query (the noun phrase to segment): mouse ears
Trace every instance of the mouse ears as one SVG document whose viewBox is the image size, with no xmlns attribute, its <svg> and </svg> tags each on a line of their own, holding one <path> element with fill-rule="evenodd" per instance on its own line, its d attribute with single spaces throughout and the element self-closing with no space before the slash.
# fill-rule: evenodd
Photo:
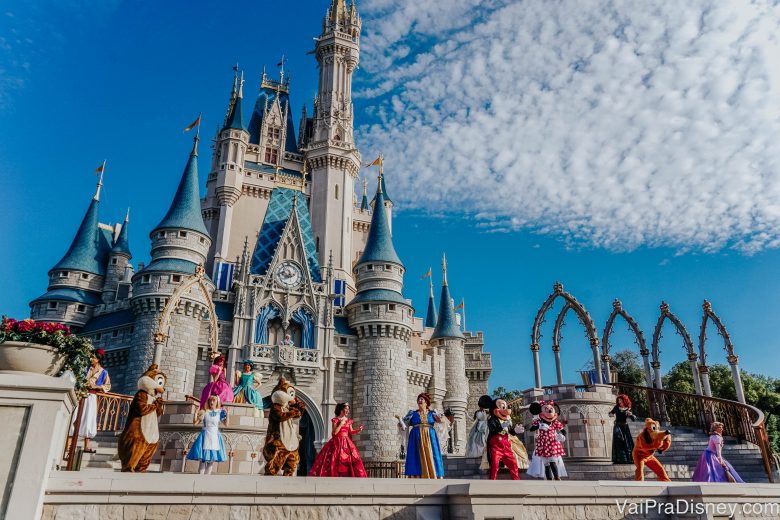
<svg viewBox="0 0 780 520">
<path fill-rule="evenodd" d="M 541 411 L 542 407 L 542 403 L 540 402 L 534 402 L 529 405 L 529 412 L 533 415 L 538 415 Z"/>
<path fill-rule="evenodd" d="M 478 402 L 478 406 L 482 409 L 490 409 L 494 407 L 495 405 L 495 401 L 488 395 L 483 395 L 479 398 Z"/>
</svg>

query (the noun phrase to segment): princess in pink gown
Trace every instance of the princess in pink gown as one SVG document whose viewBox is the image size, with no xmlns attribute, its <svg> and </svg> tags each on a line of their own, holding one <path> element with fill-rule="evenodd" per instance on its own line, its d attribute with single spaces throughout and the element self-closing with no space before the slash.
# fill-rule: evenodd
<svg viewBox="0 0 780 520">
<path fill-rule="evenodd" d="M 210 378 L 210 382 L 204 388 L 201 394 L 200 403 L 200 408 L 204 409 L 210 395 L 215 395 L 219 397 L 221 403 L 233 402 L 234 397 L 232 388 L 226 381 L 225 357 L 219 354 L 213 361 L 213 363 L 209 370 Z"/>
</svg>

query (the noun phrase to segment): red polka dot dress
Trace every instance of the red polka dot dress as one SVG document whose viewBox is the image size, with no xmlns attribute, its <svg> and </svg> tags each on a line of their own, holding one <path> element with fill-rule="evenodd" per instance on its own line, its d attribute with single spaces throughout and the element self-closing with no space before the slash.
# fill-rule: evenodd
<svg viewBox="0 0 780 520">
<path fill-rule="evenodd" d="M 563 429 L 563 425 L 557 420 L 549 424 L 550 428 L 546 430 L 538 429 L 536 439 L 535 454 L 540 457 L 553 457 L 565 455 L 564 447 L 556 438 L 556 433 Z M 535 426 L 542 424 L 542 420 L 536 419 L 531 423 Z"/>
</svg>

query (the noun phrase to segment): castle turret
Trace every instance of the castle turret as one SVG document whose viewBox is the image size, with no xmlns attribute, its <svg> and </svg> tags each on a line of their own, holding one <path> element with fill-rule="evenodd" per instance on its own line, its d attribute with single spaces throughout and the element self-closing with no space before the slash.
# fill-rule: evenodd
<svg viewBox="0 0 780 520">
<path fill-rule="evenodd" d="M 468 400 L 468 382 L 465 369 L 465 339 L 457 322 L 452 298 L 448 287 L 446 257 L 443 256 L 442 264 L 443 276 L 443 282 L 439 307 L 439 316 L 431 340 L 431 346 L 443 348 L 445 355 L 445 370 L 446 392 L 443 402 L 444 409 L 450 409 L 454 415 L 451 435 L 454 454 L 459 455 L 465 453 L 466 435 L 466 408 Z"/>
<path fill-rule="evenodd" d="M 73 240 L 68 250 L 62 258 L 48 273 L 49 281 L 47 292 L 30 302 L 32 319 L 63 323 L 77 330 L 91 318 L 95 307 L 101 303 L 101 295 L 106 273 L 106 263 L 112 240 L 111 232 L 99 223 L 99 198 L 102 185 L 102 167 L 101 176 L 94 196 L 90 203 Z"/>
<path fill-rule="evenodd" d="M 361 166 L 361 157 L 355 145 L 353 131 L 354 114 L 351 93 L 352 75 L 359 63 L 359 41 L 361 22 L 354 6 L 348 9 L 345 0 L 333 0 L 323 20 L 323 33 L 316 39 L 315 52 L 320 71 L 318 93 L 314 101 L 311 136 L 305 152 L 305 159 L 311 172 L 311 198 L 312 220 L 320 265 L 326 265 L 329 255 L 333 254 L 334 278 L 347 284 L 349 295 L 355 289 L 352 273 L 352 222 L 354 182 Z"/>
<path fill-rule="evenodd" d="M 230 257 L 228 250 L 233 214 L 233 208 L 240 197 L 243 183 L 245 160 L 250 135 L 244 123 L 243 114 L 243 87 L 244 81 L 242 72 L 241 77 L 234 82 L 234 88 L 224 126 L 219 134 L 215 146 L 218 157 L 216 169 L 216 182 L 215 193 L 218 215 L 217 227 L 211 231 L 216 238 L 213 252 L 214 266 L 209 265 L 210 272 L 215 272 L 220 268 L 220 264 Z"/>
<path fill-rule="evenodd" d="M 197 136 L 171 205 L 165 216 L 151 233 L 151 262 L 132 277 L 133 293 L 131 305 L 136 318 L 133 346 L 128 361 L 129 381 L 133 381 L 147 368 L 154 358 L 155 346 L 153 337 L 167 302 L 176 288 L 188 277 L 194 274 L 198 265 L 204 264 L 211 241 L 201 214 L 197 165 Z M 206 296 L 194 288 L 184 293 L 176 308 L 171 310 L 172 314 L 170 330 L 164 331 L 168 338 L 163 347 L 159 364 L 168 377 L 166 389 L 170 400 L 183 399 L 186 394 L 192 393 L 198 357 L 199 336 L 204 314 L 208 308 Z M 205 282 L 211 293 L 214 285 L 207 279 Z"/>
<path fill-rule="evenodd" d="M 357 422 L 365 424 L 365 429 L 357 441 L 362 455 L 369 461 L 393 461 L 397 456 L 396 430 L 386 414 L 393 412 L 403 415 L 415 397 L 407 397 L 406 356 L 413 323 L 413 308 L 402 295 L 404 267 L 393 246 L 385 211 L 375 211 L 372 215 L 371 225 L 365 249 L 354 269 L 357 293 L 347 307 L 349 325 L 358 334 L 357 359 L 354 373 L 352 410 Z M 384 199 L 380 175 L 376 199 L 381 205 Z"/>
<path fill-rule="evenodd" d="M 109 254 L 106 270 L 106 277 L 102 295 L 102 299 L 104 303 L 110 303 L 114 302 L 118 299 L 123 299 L 129 297 L 129 279 L 127 275 L 128 267 L 132 269 L 129 262 L 132 257 L 129 246 L 128 232 L 129 216 L 129 209 L 128 210 L 124 222 Z M 120 285 L 123 287 L 120 292 Z"/>
</svg>

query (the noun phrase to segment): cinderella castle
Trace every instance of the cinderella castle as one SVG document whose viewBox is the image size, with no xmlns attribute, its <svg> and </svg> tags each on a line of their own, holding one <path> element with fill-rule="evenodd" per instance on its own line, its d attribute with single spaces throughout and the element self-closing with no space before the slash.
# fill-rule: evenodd
<svg viewBox="0 0 780 520">
<path fill-rule="evenodd" d="M 300 426 L 310 452 L 330 437 L 328 423 L 337 402 L 350 402 L 355 421 L 367 427 L 355 440 L 367 460 L 395 460 L 398 450 L 394 416 L 414 407 L 419 392 L 431 393 L 434 408 L 452 411 L 452 453 L 464 453 L 468 420 L 479 396 L 486 393 L 492 363 L 480 333 L 463 332 L 448 286 L 444 261 L 440 301 L 435 301 L 432 283 L 425 318 L 417 317 L 411 301 L 403 296 L 405 268 L 393 245 L 392 222 L 393 206 L 380 160 L 375 195 L 370 199 L 365 181 L 359 201 L 354 186 L 363 163 L 353 136 L 352 75 L 359 63 L 361 20 L 353 1 L 332 0 L 314 49 L 319 68 L 319 89 L 310 115 L 304 106 L 296 134 L 289 96 L 289 81 L 281 73 L 278 81 L 262 75 L 258 96 L 249 114 L 245 112 L 243 75 L 236 74 L 224 124 L 216 136 L 203 199 L 200 193 L 197 137 L 167 212 L 151 232 L 151 262 L 132 266 L 127 221 L 111 226 L 100 222 L 100 184 L 67 252 L 49 271 L 48 291 L 30 302 L 32 319 L 65 323 L 107 352 L 106 364 L 117 392 L 134 394 L 138 377 L 155 358 L 155 335 L 168 301 L 183 282 L 205 269 L 204 291 L 186 290 L 172 313 L 158 360 L 168 377 L 167 400 L 181 400 L 200 391 L 207 380 L 214 337 L 230 368 L 240 368 L 242 360 L 251 360 L 264 379 L 260 392 L 267 397 L 281 375 L 294 383 L 308 410 Z M 213 333 L 211 313 L 216 313 L 217 331 Z"/>
</svg>

